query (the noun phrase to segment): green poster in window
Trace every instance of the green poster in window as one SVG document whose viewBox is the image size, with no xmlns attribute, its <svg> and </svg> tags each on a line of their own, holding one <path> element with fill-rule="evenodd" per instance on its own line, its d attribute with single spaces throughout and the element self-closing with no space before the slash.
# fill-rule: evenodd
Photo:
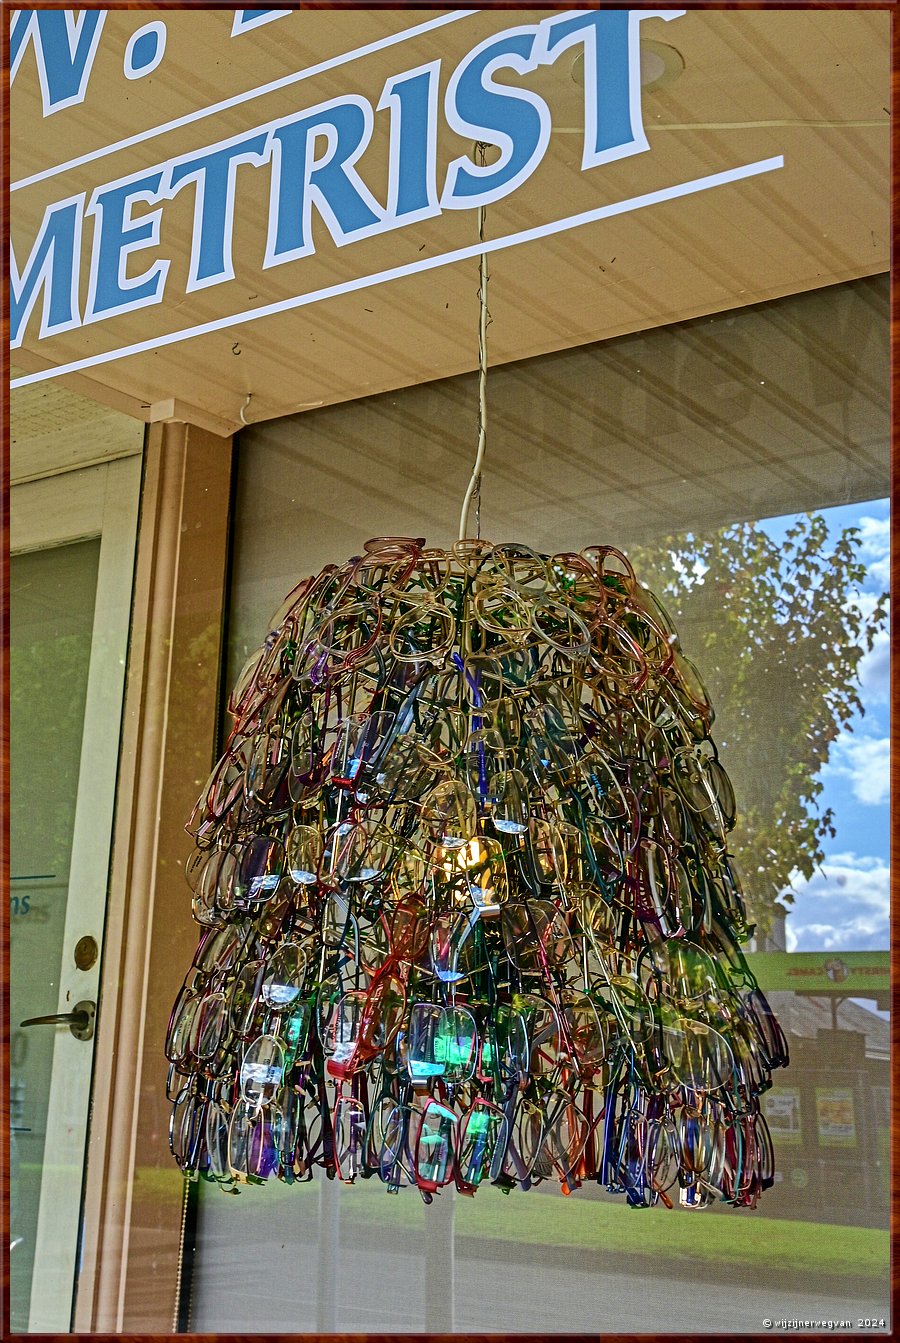
<svg viewBox="0 0 900 1343">
<path fill-rule="evenodd" d="M 800 1144 L 801 1138 L 800 1090 L 796 1087 L 774 1086 L 763 1096 L 763 1108 L 766 1121 L 774 1142 L 779 1146 Z"/>
<path fill-rule="evenodd" d="M 857 1143 L 853 1091 L 848 1087 L 816 1087 L 816 1101 L 818 1136 L 820 1146 L 833 1146 L 856 1147 Z"/>
</svg>

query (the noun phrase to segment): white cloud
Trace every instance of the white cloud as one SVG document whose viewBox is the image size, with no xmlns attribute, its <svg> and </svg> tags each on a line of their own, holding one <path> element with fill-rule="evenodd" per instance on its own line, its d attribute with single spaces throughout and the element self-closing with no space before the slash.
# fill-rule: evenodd
<svg viewBox="0 0 900 1343">
<path fill-rule="evenodd" d="M 852 852 L 828 856 L 809 880 L 793 873 L 791 885 L 795 900 L 789 911 L 786 926 L 787 950 L 873 950 L 887 947 L 889 938 L 890 868 L 882 859 L 869 855 L 858 856 Z"/>
<path fill-rule="evenodd" d="M 860 558 L 867 564 L 868 578 L 883 586 L 888 586 L 890 578 L 890 518 L 879 519 L 865 515 L 859 521 L 858 526 L 860 530 Z"/>
<path fill-rule="evenodd" d="M 865 621 L 869 621 L 878 603 L 879 593 L 862 591 L 857 589 L 850 591 L 844 604 L 844 609 L 848 610 L 855 608 L 859 610 Z"/>
<path fill-rule="evenodd" d="M 889 589 L 890 583 L 890 555 L 885 555 L 884 557 L 871 561 L 867 565 L 867 579 L 875 582 L 884 589 Z"/>
<path fill-rule="evenodd" d="M 860 661 L 858 668 L 859 681 L 862 688 L 862 698 L 865 703 L 885 703 L 889 701 L 890 681 L 890 637 L 887 630 L 882 630 L 876 635 L 872 649 L 865 653 Z"/>
<path fill-rule="evenodd" d="M 849 779 L 856 799 L 864 805 L 876 806 L 888 803 L 890 790 L 890 737 L 874 737 L 845 731 L 840 734 L 831 747 L 828 762 L 822 771 Z"/>
<path fill-rule="evenodd" d="M 888 553 L 890 545 L 890 519 L 886 517 L 881 519 L 868 516 L 861 517 L 857 525 L 860 532 L 861 547 L 865 555 L 880 556 Z"/>
</svg>

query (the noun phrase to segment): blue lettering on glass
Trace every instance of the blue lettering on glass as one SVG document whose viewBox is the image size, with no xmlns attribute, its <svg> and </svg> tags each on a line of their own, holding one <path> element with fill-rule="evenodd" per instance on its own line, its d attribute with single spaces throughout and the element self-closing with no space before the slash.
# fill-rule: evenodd
<svg viewBox="0 0 900 1343">
<path fill-rule="evenodd" d="M 138 220 L 132 219 L 132 209 L 137 202 L 153 203 L 160 199 L 163 173 L 159 170 L 144 175 L 121 180 L 95 190 L 85 213 L 96 216 L 90 279 L 85 324 L 125 311 L 131 311 L 161 301 L 169 261 L 157 261 L 143 274 L 129 278 L 127 274 L 128 260 L 133 253 L 158 245 L 161 209 L 151 211 Z"/>
<path fill-rule="evenodd" d="M 105 10 L 46 10 L 21 10 L 14 18 L 10 35 L 10 81 L 15 78 L 30 39 L 34 47 L 45 117 L 62 109 L 83 102 L 106 15 Z"/>
<path fill-rule="evenodd" d="M 126 46 L 124 62 L 124 72 L 127 79 L 134 80 L 143 77 L 155 70 L 162 60 L 165 50 L 167 34 L 166 24 L 158 20 L 145 25 L 132 34 Z"/>
<path fill-rule="evenodd" d="M 500 147 L 499 161 L 481 168 L 464 155 L 449 165 L 441 203 L 444 208 L 463 209 L 495 201 L 511 193 L 532 173 L 546 151 L 551 129 L 550 111 L 543 99 L 529 91 L 495 83 L 492 76 L 500 69 L 510 69 L 522 75 L 534 70 L 540 61 L 533 58 L 538 28 L 533 25 L 511 30 L 483 41 L 459 64 L 449 83 L 445 98 L 445 115 L 451 128 L 466 139 L 486 142 Z"/>
<path fill-rule="evenodd" d="M 436 177 L 438 108 L 440 59 L 387 79 L 376 110 L 389 109 L 391 121 L 387 207 L 387 220 L 393 225 L 404 225 L 438 215 L 440 211 Z"/>
<path fill-rule="evenodd" d="M 237 139 L 186 158 L 172 165 L 166 195 L 172 198 L 188 180 L 196 183 L 191 260 L 186 292 L 190 292 L 234 278 L 232 243 L 237 166 L 242 163 L 264 164 L 268 156 L 268 135 L 264 130 L 253 135 Z"/>
<path fill-rule="evenodd" d="M 233 23 L 231 36 L 233 36 L 285 16 L 293 11 L 276 9 L 243 9 L 236 11 Z"/>
<path fill-rule="evenodd" d="M 9 47 L 10 86 L 14 81 L 33 29 L 35 10 L 17 10 L 12 14 L 10 22 Z"/>
<path fill-rule="evenodd" d="M 494 80 L 499 71 L 524 76 L 576 46 L 584 47 L 585 126 L 582 168 L 647 150 L 640 105 L 640 23 L 649 16 L 670 20 L 685 11 L 568 11 L 488 37 L 465 56 L 449 79 L 443 109 L 450 128 L 468 140 L 486 140 L 500 151 L 494 163 L 480 165 L 464 154 L 450 163 L 441 193 L 437 183 L 440 60 L 431 61 L 386 79 L 377 107 L 391 119 L 386 206 L 380 205 L 354 167 L 371 141 L 375 115 L 369 100 L 358 95 L 337 98 L 96 188 L 85 211 L 83 195 L 48 205 L 26 265 L 20 272 L 12 255 L 11 335 L 16 346 L 42 294 L 41 338 L 109 316 L 161 302 L 171 262 L 159 259 L 139 276 L 127 274 L 131 254 L 159 245 L 161 207 L 132 217 L 132 208 L 170 200 L 188 181 L 195 184 L 188 292 L 234 279 L 232 232 L 238 166 L 271 164 L 265 269 L 313 253 L 312 211 L 315 207 L 337 246 L 439 214 L 442 209 L 468 209 L 506 197 L 533 173 L 546 151 L 552 122 L 546 101 L 530 90 Z M 78 15 L 46 10 L 14 14 L 11 29 L 11 66 L 14 74 L 31 39 L 55 107 L 84 94 L 103 11 L 83 11 Z M 132 34 L 125 70 L 146 73 L 165 51 L 165 25 L 155 21 Z M 78 315 L 82 214 L 93 216 L 92 256 L 86 313 Z M 254 24 L 292 11 L 241 11 Z"/>
<path fill-rule="evenodd" d="M 39 295 L 44 295 L 39 339 L 62 332 L 82 324 L 78 304 L 78 273 L 73 259 L 80 254 L 84 193 L 48 206 L 38 236 L 22 273 L 17 266 L 14 251 L 10 248 L 10 346 L 15 349 L 22 344 L 27 323 Z"/>
<path fill-rule="evenodd" d="M 656 11 L 596 10 L 555 17 L 541 25 L 544 43 L 543 63 L 553 63 L 564 50 L 583 43 L 585 112 L 582 169 L 647 150 L 649 146 L 643 129 L 640 96 L 640 23 L 649 16 L 671 20 L 684 11 Z"/>
<path fill-rule="evenodd" d="M 314 203 L 338 246 L 381 230 L 386 214 L 357 174 L 354 165 L 370 141 L 373 124 L 373 109 L 365 98 L 353 96 L 320 105 L 304 115 L 277 123 L 272 132 L 272 178 L 268 237 L 264 269 L 314 252 L 310 214 Z M 323 153 L 316 154 L 316 143 L 324 139 L 326 143 Z"/>
</svg>

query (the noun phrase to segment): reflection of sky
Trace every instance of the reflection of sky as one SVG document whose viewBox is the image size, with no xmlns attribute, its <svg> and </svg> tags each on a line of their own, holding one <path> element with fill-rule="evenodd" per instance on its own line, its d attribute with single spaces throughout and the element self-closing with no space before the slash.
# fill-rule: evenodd
<svg viewBox="0 0 900 1343">
<path fill-rule="evenodd" d="M 828 763 L 820 775 L 824 788 L 819 800 L 822 808 L 832 807 L 837 835 L 823 840 L 824 862 L 811 879 L 795 881 L 795 899 L 787 918 L 788 950 L 868 950 L 888 947 L 889 873 L 888 741 L 889 729 L 889 645 L 886 631 L 860 665 L 864 716 L 857 715 L 832 745 Z M 889 539 L 889 501 L 880 500 L 823 510 L 832 543 L 846 526 L 857 526 L 863 535 L 860 556 L 867 566 L 867 577 L 855 598 L 865 610 L 871 610 L 879 594 L 888 587 Z M 782 540 L 794 517 L 767 520 L 760 526 L 776 541 Z"/>
</svg>

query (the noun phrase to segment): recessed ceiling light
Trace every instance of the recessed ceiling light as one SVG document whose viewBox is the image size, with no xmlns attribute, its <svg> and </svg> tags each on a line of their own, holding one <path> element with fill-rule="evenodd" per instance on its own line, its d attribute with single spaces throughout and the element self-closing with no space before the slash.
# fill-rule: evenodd
<svg viewBox="0 0 900 1343">
<path fill-rule="evenodd" d="M 684 59 L 673 46 L 650 39 L 643 39 L 640 44 L 641 70 L 641 87 L 649 91 L 664 87 L 672 83 L 681 73 L 685 67 Z M 584 83 L 584 54 L 579 52 L 572 65 L 572 79 L 582 87 Z"/>
<path fill-rule="evenodd" d="M 641 68 L 641 86 L 648 90 L 666 86 L 675 81 L 685 68 L 684 59 L 679 51 L 673 46 L 650 39 L 645 39 L 640 44 Z"/>
</svg>

